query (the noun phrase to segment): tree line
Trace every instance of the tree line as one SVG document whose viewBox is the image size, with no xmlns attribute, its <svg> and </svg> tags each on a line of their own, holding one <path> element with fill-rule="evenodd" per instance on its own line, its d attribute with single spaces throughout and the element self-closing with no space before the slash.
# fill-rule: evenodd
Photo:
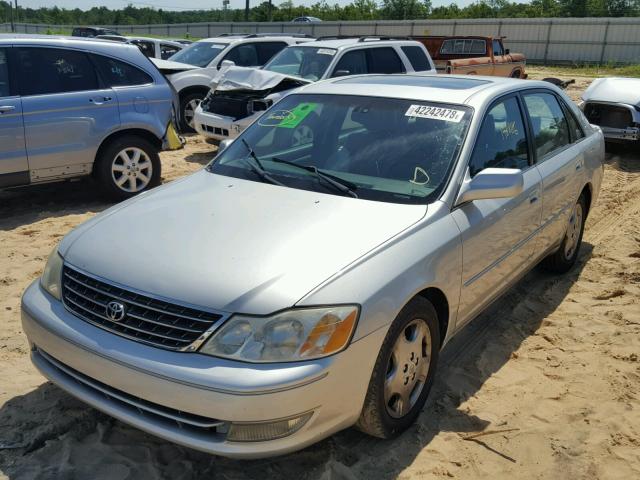
<svg viewBox="0 0 640 480">
<path fill-rule="evenodd" d="M 346 5 L 331 4 L 326 0 L 321 0 L 310 6 L 295 5 L 292 0 L 274 0 L 255 4 L 249 11 L 249 21 L 287 21 L 300 16 L 314 16 L 326 21 L 426 19 L 483 18 L 570 17 L 615 17 L 640 15 L 640 0 L 532 0 L 526 3 L 512 2 L 505 0 L 480 0 L 465 7 L 460 7 L 454 3 L 447 6 L 433 7 L 431 0 L 356 0 Z M 105 7 L 95 7 L 87 10 L 52 7 L 14 9 L 13 16 L 16 22 L 64 25 L 121 25 L 243 21 L 245 17 L 244 9 L 219 9 L 176 11 L 129 5 L 122 9 L 109 9 Z M 10 23 L 12 13 L 9 1 L 0 0 L 0 23 Z"/>
</svg>

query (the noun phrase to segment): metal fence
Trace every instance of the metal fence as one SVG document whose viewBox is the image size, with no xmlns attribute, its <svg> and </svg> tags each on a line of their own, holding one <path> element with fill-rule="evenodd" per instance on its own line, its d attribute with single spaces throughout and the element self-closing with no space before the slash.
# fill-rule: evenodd
<svg viewBox="0 0 640 480">
<path fill-rule="evenodd" d="M 530 63 L 558 64 L 563 63 L 640 63 L 640 18 L 546 18 L 424 20 L 404 21 L 326 22 L 312 24 L 284 23 L 203 23 L 157 25 L 106 25 L 125 34 L 176 37 L 190 36 L 196 38 L 212 37 L 222 33 L 262 33 L 275 32 L 305 33 L 315 37 L 334 35 L 391 35 L 400 36 L 423 35 L 466 35 L 507 36 L 507 45 L 512 51 L 524 53 Z M 22 33 L 44 33 L 73 29 L 67 25 L 16 24 L 16 31 Z M 10 32 L 10 24 L 0 24 L 0 31 Z"/>
</svg>

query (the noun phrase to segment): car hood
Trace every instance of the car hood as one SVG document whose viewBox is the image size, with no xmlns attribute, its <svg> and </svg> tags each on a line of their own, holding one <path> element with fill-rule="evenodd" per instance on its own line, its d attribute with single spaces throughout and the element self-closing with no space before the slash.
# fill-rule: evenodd
<svg viewBox="0 0 640 480">
<path fill-rule="evenodd" d="M 63 241 L 60 251 L 66 262 L 87 272 L 140 291 L 200 306 L 231 312 L 264 314 L 292 306 L 312 289 L 347 266 L 352 262 L 418 221 L 426 214 L 426 206 L 385 203 L 302 190 L 222 176 L 203 170 L 182 180 L 158 189 L 97 216 Z"/>
<path fill-rule="evenodd" d="M 151 62 L 164 74 L 176 73 L 200 68 L 200 67 L 188 64 L 178 62 L 174 62 L 169 60 L 165 60 L 154 58 L 150 58 Z"/>
<path fill-rule="evenodd" d="M 259 91 L 272 89 L 284 82 L 292 85 L 290 88 L 307 84 L 311 82 L 302 78 L 260 69 L 234 66 L 221 71 L 221 74 L 213 78 L 210 87 L 219 91 L 242 90 L 254 90 Z"/>
<path fill-rule="evenodd" d="M 598 101 L 631 105 L 640 106 L 640 79 L 624 78 L 602 78 L 594 80 L 581 97 L 585 101 Z"/>
</svg>

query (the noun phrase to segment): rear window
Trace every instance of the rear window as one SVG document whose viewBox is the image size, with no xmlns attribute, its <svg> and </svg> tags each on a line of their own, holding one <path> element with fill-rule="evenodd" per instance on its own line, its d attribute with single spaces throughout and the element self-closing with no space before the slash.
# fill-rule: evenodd
<svg viewBox="0 0 640 480">
<path fill-rule="evenodd" d="M 401 48 L 409 60 L 412 66 L 415 71 L 426 71 L 432 68 L 430 63 L 423 49 L 417 46 L 402 46 Z"/>
<path fill-rule="evenodd" d="M 8 67 L 7 50 L 3 48 L 0 48 L 0 97 L 4 97 L 9 96 L 10 92 L 9 75 Z"/>
<path fill-rule="evenodd" d="M 98 83 L 95 71 L 86 53 L 70 50 L 51 48 L 27 47 L 17 48 L 17 64 L 19 65 L 20 89 L 22 95 L 34 95 L 93 90 L 98 89 Z"/>
<path fill-rule="evenodd" d="M 379 48 L 374 48 L 369 50 L 369 73 L 379 73 L 383 74 L 400 73 L 405 73 L 405 68 L 400 58 L 396 52 L 392 47 L 381 47 Z"/>
<path fill-rule="evenodd" d="M 92 58 L 97 67 L 99 73 L 102 80 L 108 87 L 131 86 L 148 84 L 153 82 L 152 77 L 145 72 L 133 66 L 115 59 L 99 55 L 93 54 Z"/>
<path fill-rule="evenodd" d="M 478 39 L 448 39 L 443 42 L 440 51 L 441 54 L 450 55 L 462 55 L 467 54 L 482 55 L 486 54 L 486 44 L 484 40 Z"/>
</svg>

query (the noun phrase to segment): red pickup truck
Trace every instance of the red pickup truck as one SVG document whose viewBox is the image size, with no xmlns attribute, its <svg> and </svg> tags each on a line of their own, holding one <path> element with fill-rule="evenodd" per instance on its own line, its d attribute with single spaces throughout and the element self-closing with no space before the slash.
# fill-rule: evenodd
<svg viewBox="0 0 640 480">
<path fill-rule="evenodd" d="M 424 44 L 431 56 L 439 73 L 464 74 L 499 76 L 518 78 L 526 78 L 525 67 L 525 55 L 518 53 L 512 53 L 504 47 L 503 41 L 505 37 L 459 36 L 423 36 L 414 38 Z"/>
</svg>

